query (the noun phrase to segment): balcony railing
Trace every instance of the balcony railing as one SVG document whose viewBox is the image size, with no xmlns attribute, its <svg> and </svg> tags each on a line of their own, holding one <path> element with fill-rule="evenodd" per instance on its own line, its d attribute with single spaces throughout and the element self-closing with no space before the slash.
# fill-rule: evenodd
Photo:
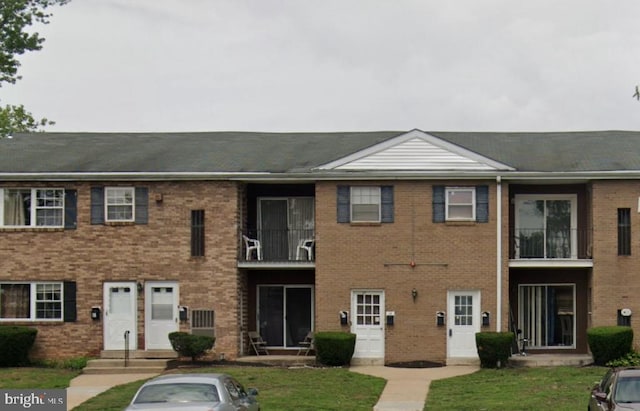
<svg viewBox="0 0 640 411">
<path fill-rule="evenodd" d="M 315 229 L 260 229 L 258 230 L 251 230 L 243 232 L 241 238 L 241 250 L 239 258 L 240 261 L 262 262 L 303 262 L 315 261 Z"/>
<path fill-rule="evenodd" d="M 528 229 L 518 228 L 514 230 L 511 243 L 512 247 L 510 254 L 512 259 L 591 259 L 592 230 L 589 229 Z"/>
</svg>

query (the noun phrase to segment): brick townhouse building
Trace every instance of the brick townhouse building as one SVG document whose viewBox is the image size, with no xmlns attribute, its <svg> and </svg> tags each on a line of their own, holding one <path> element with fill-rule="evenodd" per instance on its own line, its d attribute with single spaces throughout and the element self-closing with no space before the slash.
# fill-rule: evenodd
<svg viewBox="0 0 640 411">
<path fill-rule="evenodd" d="M 95 356 L 124 349 L 158 353 L 171 348 L 166 334 L 177 329 L 216 337 L 215 353 L 228 359 L 251 354 L 246 333 L 258 330 L 273 353 L 295 354 L 308 331 L 349 331 L 358 335 L 353 362 L 387 363 L 411 361 L 466 362 L 476 359 L 475 332 L 518 330 L 528 341 L 530 353 L 587 353 L 586 331 L 590 326 L 623 324 L 638 328 L 640 256 L 637 215 L 640 211 L 640 132 L 491 133 L 410 131 L 330 133 L 23 133 L 0 141 L 0 323 L 28 325 L 39 329 L 33 357 Z"/>
</svg>

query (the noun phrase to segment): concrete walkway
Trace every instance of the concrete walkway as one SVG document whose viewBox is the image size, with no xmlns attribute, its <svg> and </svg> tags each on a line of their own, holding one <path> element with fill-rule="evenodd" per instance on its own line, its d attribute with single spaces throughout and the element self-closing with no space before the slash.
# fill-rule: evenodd
<svg viewBox="0 0 640 411">
<path fill-rule="evenodd" d="M 380 377 L 386 379 L 387 383 L 377 403 L 374 407 L 373 411 L 423 411 L 430 383 L 433 380 L 448 378 L 456 376 L 470 374 L 480 369 L 478 366 L 470 366 L 460 365 L 431 368 L 400 368 L 381 366 L 366 366 L 351 366 L 350 370 L 358 373 Z"/>
<path fill-rule="evenodd" d="M 154 377 L 159 374 L 81 374 L 70 381 L 70 385 L 67 389 L 67 410 L 69 411 L 83 402 L 115 386 L 135 381 Z"/>
<path fill-rule="evenodd" d="M 374 411 L 423 411 L 430 383 L 433 380 L 446 378 L 473 373 L 480 368 L 476 366 L 451 366 L 432 368 L 399 368 L 380 366 L 363 366 L 351 366 L 350 371 L 383 378 L 387 381 L 382 394 L 374 408 Z M 83 402 L 115 386 L 139 380 L 148 379 L 159 375 L 152 373 L 145 374 L 82 374 L 72 380 L 67 391 L 67 410 L 70 411 Z"/>
</svg>

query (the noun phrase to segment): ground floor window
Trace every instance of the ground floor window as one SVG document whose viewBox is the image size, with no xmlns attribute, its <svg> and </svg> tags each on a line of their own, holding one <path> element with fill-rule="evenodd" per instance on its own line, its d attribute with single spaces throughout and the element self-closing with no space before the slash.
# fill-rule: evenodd
<svg viewBox="0 0 640 411">
<path fill-rule="evenodd" d="M 519 316 L 518 327 L 522 332 L 522 337 L 528 339 L 528 348 L 542 348 L 575 347 L 575 284 L 521 284 L 518 291 L 519 307 Z"/>
<path fill-rule="evenodd" d="M 5 320 L 15 320 L 19 319 L 32 320 L 62 320 L 62 283 L 0 283 L 0 319 Z"/>
<path fill-rule="evenodd" d="M 313 329 L 312 321 L 313 317 L 313 290 L 311 286 L 258 285 L 258 303 L 257 322 L 260 334 L 270 347 L 298 347 L 300 342 L 304 340 L 307 333 Z"/>
</svg>

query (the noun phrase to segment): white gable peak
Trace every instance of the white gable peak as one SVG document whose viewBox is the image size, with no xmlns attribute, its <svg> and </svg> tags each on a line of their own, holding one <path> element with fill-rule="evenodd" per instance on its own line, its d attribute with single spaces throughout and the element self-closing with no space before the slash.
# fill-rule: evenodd
<svg viewBox="0 0 640 411">
<path fill-rule="evenodd" d="M 418 130 L 414 130 L 348 156 L 319 167 L 321 169 L 344 170 L 393 170 L 438 171 L 442 170 L 483 171 L 512 169 L 510 167 L 448 142 Z"/>
</svg>

